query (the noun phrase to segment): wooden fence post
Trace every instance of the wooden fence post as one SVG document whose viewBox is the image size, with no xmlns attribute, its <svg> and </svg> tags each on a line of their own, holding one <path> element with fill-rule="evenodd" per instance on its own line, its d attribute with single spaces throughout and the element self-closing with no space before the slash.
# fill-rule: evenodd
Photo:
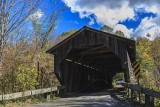
<svg viewBox="0 0 160 107">
<path fill-rule="evenodd" d="M 152 96 L 146 95 L 145 93 L 145 107 L 154 107 L 154 97 Z"/>
<path fill-rule="evenodd" d="M 139 92 L 138 91 L 139 103 L 141 103 L 141 93 Z M 139 77 L 138 79 L 138 86 L 140 86 Z"/>
<path fill-rule="evenodd" d="M 131 98 L 133 101 L 133 92 L 135 91 L 131 89 Z"/>
<path fill-rule="evenodd" d="M 129 92 L 130 92 L 128 87 L 127 90 L 128 97 L 130 94 Z"/>
</svg>

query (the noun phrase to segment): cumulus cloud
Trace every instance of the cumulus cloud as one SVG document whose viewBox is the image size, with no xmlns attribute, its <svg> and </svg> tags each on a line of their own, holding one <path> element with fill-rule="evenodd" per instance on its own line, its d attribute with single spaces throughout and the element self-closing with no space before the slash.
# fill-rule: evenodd
<svg viewBox="0 0 160 107">
<path fill-rule="evenodd" d="M 113 32 L 119 31 L 119 30 L 123 32 L 125 36 L 125 37 L 130 38 L 130 35 L 133 31 L 133 29 L 129 29 L 124 25 L 120 24 L 116 24 L 118 25 L 115 25 L 113 29 L 114 29 Z"/>
<path fill-rule="evenodd" d="M 160 26 L 157 21 L 160 20 L 160 17 L 152 18 L 147 18 L 149 17 L 145 18 L 144 18 L 137 29 L 135 30 L 134 35 L 136 37 L 146 37 L 150 39 L 151 40 L 153 40 L 155 37 L 156 36 L 155 33 L 160 30 Z M 152 37 L 149 37 L 145 36 L 149 33 L 151 36 Z"/>
<path fill-rule="evenodd" d="M 96 22 L 99 24 L 106 24 L 115 29 L 115 30 L 118 29 L 122 30 L 127 37 L 132 34 L 136 36 L 140 35 L 144 37 L 147 34 L 144 32 L 153 33 L 154 33 L 155 29 L 158 29 L 160 24 L 160 14 L 158 10 L 160 9 L 159 4 L 160 6 L 160 0 L 123 0 L 119 1 L 115 0 L 63 0 L 64 3 L 70 8 L 73 13 L 76 12 L 78 12 L 80 16 L 80 18 L 90 18 L 90 15 L 94 15 L 95 20 L 93 19 L 89 19 L 92 20 L 88 23 L 91 25 L 95 23 Z M 143 19 L 138 28 L 134 31 L 132 29 L 128 29 L 123 25 L 117 24 L 120 22 L 122 22 L 126 20 L 137 20 L 136 17 L 136 11 L 145 12 L 150 12 L 158 15 L 154 18 L 147 18 Z M 154 38 L 154 37 L 155 36 L 151 37 Z"/>
<path fill-rule="evenodd" d="M 98 0 L 63 0 L 65 4 L 69 7 L 70 7 L 72 12 L 79 12 L 80 17 L 82 18 L 87 17 L 89 18 L 91 14 L 94 14 L 97 22 L 102 24 L 106 23 L 110 26 L 112 27 L 120 21 L 123 21 L 127 19 L 132 19 L 134 16 L 134 11 L 133 9 L 129 7 L 127 2 L 119 2 L 112 0 L 114 1 Z"/>
</svg>

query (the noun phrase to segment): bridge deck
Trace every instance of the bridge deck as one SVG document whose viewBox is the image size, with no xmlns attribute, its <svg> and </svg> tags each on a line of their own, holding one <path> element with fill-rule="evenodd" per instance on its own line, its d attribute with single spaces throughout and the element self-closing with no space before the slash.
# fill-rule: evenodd
<svg viewBox="0 0 160 107">
<path fill-rule="evenodd" d="M 84 94 L 72 94 L 72 97 L 64 98 L 59 99 L 51 102 L 38 104 L 26 106 L 27 107 L 93 107 L 91 106 L 100 107 L 140 107 L 136 105 L 134 105 L 132 104 L 123 99 L 122 95 L 116 94 L 112 94 L 112 92 L 110 93 L 102 92 L 100 93 Z"/>
</svg>

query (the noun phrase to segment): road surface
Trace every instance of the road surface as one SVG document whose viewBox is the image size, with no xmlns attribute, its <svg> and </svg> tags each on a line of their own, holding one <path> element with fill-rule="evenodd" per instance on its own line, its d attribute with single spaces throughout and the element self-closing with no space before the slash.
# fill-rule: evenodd
<svg viewBox="0 0 160 107">
<path fill-rule="evenodd" d="M 24 107 L 140 107 L 132 104 L 131 104 L 123 99 L 122 96 L 122 95 L 111 94 L 101 93 L 93 93 L 91 94 L 76 94 L 71 97 L 67 98 L 60 98 L 60 99 L 45 103 L 29 105 Z"/>
</svg>

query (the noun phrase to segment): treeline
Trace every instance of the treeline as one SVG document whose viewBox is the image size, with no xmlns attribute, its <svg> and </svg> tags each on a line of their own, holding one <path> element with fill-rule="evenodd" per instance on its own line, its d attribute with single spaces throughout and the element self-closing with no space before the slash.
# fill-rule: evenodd
<svg viewBox="0 0 160 107">
<path fill-rule="evenodd" d="M 157 37 L 152 41 L 148 40 L 150 39 L 144 38 L 139 38 L 136 40 L 137 44 L 137 50 L 136 48 L 138 62 L 140 62 L 141 68 L 141 75 L 142 73 L 140 80 L 140 85 L 142 86 L 158 92 L 160 92 L 160 34 L 158 33 Z M 155 104 L 156 106 L 160 106 L 160 101 L 159 99 L 155 99 Z"/>
<path fill-rule="evenodd" d="M 65 9 L 64 7 L 60 7 L 59 1 L 47 0 L 10 0 L 2 0 L 0 3 L 1 12 L 0 10 L 0 94 L 4 94 L 23 91 L 40 88 L 50 87 L 52 85 L 59 85 L 58 81 L 53 73 L 54 67 L 53 56 L 46 54 L 46 50 L 54 44 L 52 42 L 54 38 L 53 32 L 55 28 L 57 21 L 59 20 L 62 13 Z M 55 8 L 50 8 L 51 4 Z"/>
<path fill-rule="evenodd" d="M 148 88 L 155 91 L 160 92 L 160 32 L 158 31 L 154 33 L 156 34 L 154 35 L 153 35 L 147 34 L 146 37 L 140 37 L 135 40 L 136 42 L 136 56 L 137 60 L 140 64 L 141 68 L 141 72 L 140 85 L 144 87 Z M 101 27 L 100 30 L 106 32 L 113 33 L 113 28 L 112 28 L 107 25 L 105 25 Z M 115 34 L 119 36 L 125 37 L 124 33 L 121 31 L 117 31 L 113 34 Z M 158 99 L 155 100 L 155 105 L 160 106 L 160 100 Z M 123 77 L 123 75 L 119 74 L 121 75 L 117 75 L 114 79 L 124 78 Z M 154 36 L 156 38 L 151 38 L 152 35 L 152 37 Z M 136 80 L 136 78 L 133 79 Z M 129 38 L 132 39 L 134 38 Z"/>
<path fill-rule="evenodd" d="M 141 65 L 142 76 L 141 81 L 141 85 L 148 88 L 155 90 L 160 91 L 160 34 L 158 34 L 156 38 L 152 41 L 148 40 L 150 39 L 144 38 L 138 38 L 137 41 L 137 58 Z"/>
</svg>

